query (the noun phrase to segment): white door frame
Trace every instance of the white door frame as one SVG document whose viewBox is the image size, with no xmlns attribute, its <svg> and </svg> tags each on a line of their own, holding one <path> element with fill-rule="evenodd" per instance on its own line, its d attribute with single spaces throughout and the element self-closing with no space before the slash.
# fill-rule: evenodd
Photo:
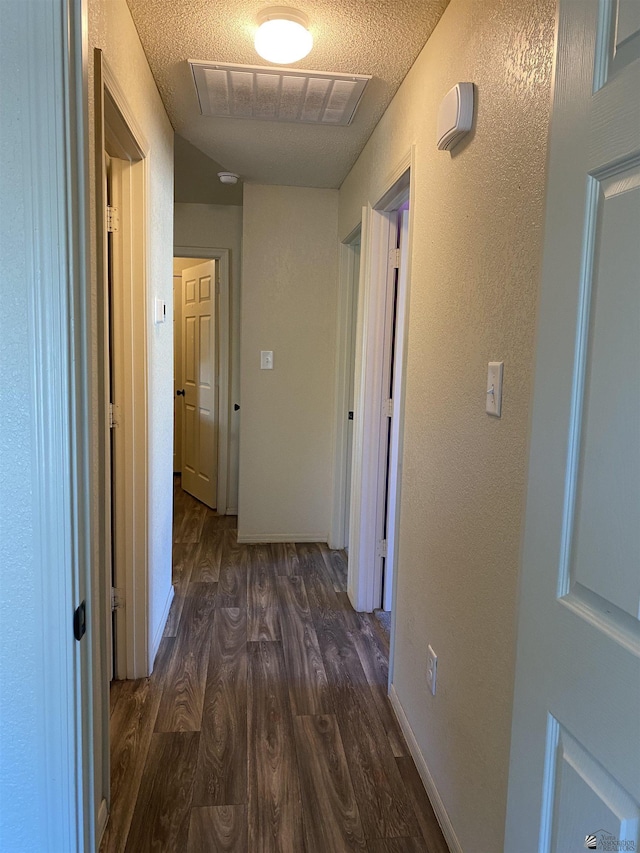
<svg viewBox="0 0 640 853">
<path fill-rule="evenodd" d="M 387 179 L 374 206 L 363 208 L 360 278 L 356 351 L 356 375 L 348 582 L 348 592 L 351 603 L 357 611 L 370 612 L 380 605 L 382 593 L 382 558 L 378 551 L 378 541 L 382 524 L 380 500 L 382 478 L 386 475 L 381 459 L 381 445 L 384 438 L 380 414 L 386 396 L 382 384 L 384 349 L 386 290 L 389 277 L 389 250 L 395 247 L 398 209 L 409 195 L 410 208 L 415 150 L 413 146 Z M 407 269 L 404 291 L 398 294 L 398 312 L 405 338 L 399 343 L 400 395 L 394 406 L 394 417 L 398 418 L 397 457 L 401 461 L 404 409 L 405 370 L 408 326 L 406 321 L 410 275 Z M 399 469 L 397 496 L 393 522 L 398 530 L 401 483 Z M 410 216 L 407 259 L 411 257 L 412 221 Z M 387 556 L 397 565 L 398 536 L 395 536 L 395 553 Z M 393 598 L 398 575 L 395 571 Z"/>
<path fill-rule="evenodd" d="M 217 514 L 227 514 L 228 506 L 230 415 L 230 294 L 229 290 L 230 276 L 230 249 L 211 247 L 174 246 L 173 257 L 214 259 L 218 261 L 219 295 L 217 324 L 219 353 L 218 370 L 218 428 L 218 453 Z"/>
<path fill-rule="evenodd" d="M 149 212 L 147 201 L 149 167 L 149 147 L 120 86 L 100 51 L 94 53 L 96 108 L 97 281 L 102 290 L 98 300 L 98 327 L 101 344 L 99 387 L 99 421 L 102 425 L 100 487 L 102 506 L 101 555 L 105 553 L 111 533 L 109 527 L 110 509 L 107 505 L 110 473 L 107 377 L 109 345 L 106 323 L 108 294 L 103 284 L 106 279 L 106 206 L 103 195 L 103 151 L 108 150 L 116 169 L 119 198 L 119 248 L 114 265 L 113 325 L 116 332 L 112 354 L 116 379 L 116 449 L 113 462 L 116 486 L 114 566 L 117 586 L 124 591 L 125 606 L 118 618 L 116 677 L 132 679 L 149 676 L 153 663 L 149 658 L 148 471 L 147 323 L 149 316 L 147 285 L 149 261 L 147 240 Z M 105 624 L 102 630 L 105 657 L 111 652 L 108 647 L 111 581 L 109 567 L 102 564 Z"/>
<path fill-rule="evenodd" d="M 328 543 L 331 549 L 343 549 L 346 545 L 345 520 L 347 474 L 346 470 L 348 449 L 348 415 L 351 403 L 349 399 L 349 371 L 353 368 L 349 363 L 350 350 L 349 343 L 355 319 L 353 302 L 354 290 L 357 285 L 356 274 L 357 266 L 354 245 L 361 242 L 361 228 L 359 224 L 340 245 L 337 319 L 336 388 L 335 392 L 336 404 L 333 493 L 331 525 Z"/>
</svg>

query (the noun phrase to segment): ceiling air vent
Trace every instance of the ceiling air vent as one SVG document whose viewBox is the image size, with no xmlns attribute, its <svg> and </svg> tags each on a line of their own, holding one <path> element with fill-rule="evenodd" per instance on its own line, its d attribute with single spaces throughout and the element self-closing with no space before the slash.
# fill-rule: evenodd
<svg viewBox="0 0 640 853">
<path fill-rule="evenodd" d="M 189 60 L 202 114 L 208 116 L 241 118 L 273 121 L 345 126 L 351 123 L 370 76 L 352 75 L 255 66 L 243 66 L 225 63 L 213 63 Z"/>
</svg>

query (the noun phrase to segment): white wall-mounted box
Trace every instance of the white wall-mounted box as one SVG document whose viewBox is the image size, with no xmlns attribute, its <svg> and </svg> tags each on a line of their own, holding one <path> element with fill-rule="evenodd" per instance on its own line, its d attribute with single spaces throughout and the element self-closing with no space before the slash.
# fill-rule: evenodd
<svg viewBox="0 0 640 853">
<path fill-rule="evenodd" d="M 442 150 L 452 150 L 471 129 L 473 123 L 474 101 L 474 85 L 470 83 L 457 83 L 445 96 L 439 106 L 437 128 L 437 149 Z"/>
</svg>

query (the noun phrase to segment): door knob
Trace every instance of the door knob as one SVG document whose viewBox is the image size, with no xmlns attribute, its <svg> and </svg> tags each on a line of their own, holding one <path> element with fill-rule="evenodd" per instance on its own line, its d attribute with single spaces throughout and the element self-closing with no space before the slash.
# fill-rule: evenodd
<svg viewBox="0 0 640 853">
<path fill-rule="evenodd" d="M 183 389 L 179 390 L 177 390 L 176 395 L 179 396 L 185 396 L 185 390 Z"/>
</svg>

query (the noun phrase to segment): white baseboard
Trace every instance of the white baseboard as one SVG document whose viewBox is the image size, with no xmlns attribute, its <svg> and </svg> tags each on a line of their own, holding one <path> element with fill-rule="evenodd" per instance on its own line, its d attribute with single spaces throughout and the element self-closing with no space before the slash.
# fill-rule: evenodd
<svg viewBox="0 0 640 853">
<path fill-rule="evenodd" d="M 171 584 L 170 589 L 161 619 L 159 621 L 159 625 L 156 631 L 150 651 L 149 670 L 149 674 L 152 673 L 156 655 L 158 651 L 160 643 L 162 639 L 166 625 L 170 609 L 174 596 L 174 588 Z"/>
<path fill-rule="evenodd" d="M 258 544 L 281 543 L 324 543 L 328 540 L 325 532 L 324 534 L 307 535 L 297 534 L 255 534 L 243 535 L 239 534 L 237 540 L 239 544 Z"/>
<path fill-rule="evenodd" d="M 396 717 L 404 735 L 412 757 L 423 783 L 426 792 L 451 853 L 464 853 L 446 810 L 408 720 L 392 683 L 389 693 L 389 698 Z"/>
<path fill-rule="evenodd" d="M 238 508 L 236 507 L 228 507 L 225 514 L 228 515 L 238 516 Z"/>
</svg>

